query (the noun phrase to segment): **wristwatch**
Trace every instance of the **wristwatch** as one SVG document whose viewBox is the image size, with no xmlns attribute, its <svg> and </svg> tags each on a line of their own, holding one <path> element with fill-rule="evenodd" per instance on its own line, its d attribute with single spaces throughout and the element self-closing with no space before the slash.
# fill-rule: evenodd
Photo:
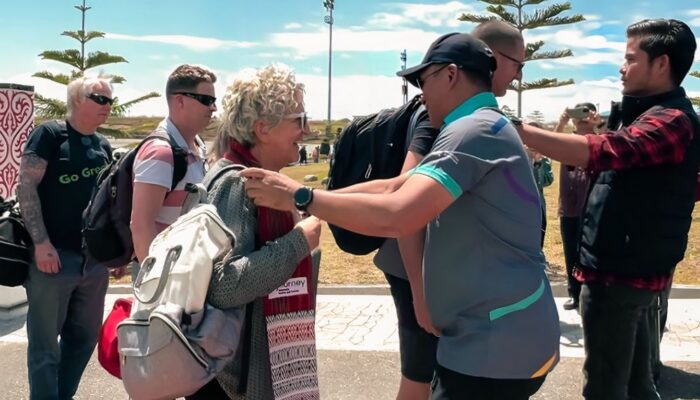
<svg viewBox="0 0 700 400">
<path fill-rule="evenodd" d="M 523 123 L 521 119 L 515 116 L 510 117 L 510 119 L 511 122 L 514 126 L 519 127 L 523 125 Z"/>
<path fill-rule="evenodd" d="M 314 189 L 307 186 L 302 186 L 295 191 L 293 196 L 294 198 L 294 203 L 297 210 L 305 212 L 310 204 L 313 200 L 313 191 Z"/>
</svg>

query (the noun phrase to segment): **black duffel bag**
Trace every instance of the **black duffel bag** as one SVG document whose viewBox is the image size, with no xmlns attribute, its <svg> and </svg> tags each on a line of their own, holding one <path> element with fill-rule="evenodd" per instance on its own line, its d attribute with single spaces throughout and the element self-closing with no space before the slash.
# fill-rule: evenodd
<svg viewBox="0 0 700 400">
<path fill-rule="evenodd" d="M 30 253 L 32 249 L 32 242 L 20 214 L 18 205 L 15 199 L 4 199 L 0 196 L 0 285 L 5 286 L 17 286 L 21 285 L 26 281 L 30 260 Z"/>
</svg>

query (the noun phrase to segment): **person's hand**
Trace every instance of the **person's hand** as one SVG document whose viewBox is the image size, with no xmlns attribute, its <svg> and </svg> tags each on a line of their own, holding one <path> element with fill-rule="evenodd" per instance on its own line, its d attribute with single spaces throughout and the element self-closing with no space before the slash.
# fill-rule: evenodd
<svg viewBox="0 0 700 400">
<path fill-rule="evenodd" d="M 590 123 L 596 127 L 602 122 L 602 120 L 600 116 L 597 112 L 592 110 L 589 114 L 588 119 Z"/>
<path fill-rule="evenodd" d="M 413 306 L 416 319 L 420 327 L 426 331 L 434 336 L 439 337 L 440 333 L 439 331 L 432 323 L 422 291 L 422 289 L 419 289 L 416 294 L 416 291 L 412 291 L 413 295 Z"/>
<path fill-rule="evenodd" d="M 319 219 L 315 217 L 311 216 L 303 219 L 296 224 L 296 227 L 300 227 L 308 244 L 309 250 L 316 249 L 319 245 L 320 241 L 321 227 L 321 223 Z"/>
<path fill-rule="evenodd" d="M 291 178 L 279 173 L 257 168 L 247 168 L 241 172 L 241 176 L 246 178 L 245 186 L 247 194 L 257 206 L 262 206 L 284 211 L 291 211 L 296 210 L 293 196 L 295 191 L 303 186 Z"/>
<path fill-rule="evenodd" d="M 124 266 L 120 267 L 111 269 L 110 273 L 115 279 L 119 279 L 125 275 L 127 271 L 128 266 Z"/>
<path fill-rule="evenodd" d="M 35 254 L 35 259 L 38 269 L 44 273 L 53 274 L 58 273 L 61 268 L 60 259 L 56 250 L 49 240 L 47 240 L 41 243 L 35 244 L 34 248 Z"/>
<path fill-rule="evenodd" d="M 563 126 L 567 124 L 569 122 L 570 118 L 570 117 L 566 111 L 564 111 L 561 115 L 559 120 L 559 124 Z"/>
</svg>

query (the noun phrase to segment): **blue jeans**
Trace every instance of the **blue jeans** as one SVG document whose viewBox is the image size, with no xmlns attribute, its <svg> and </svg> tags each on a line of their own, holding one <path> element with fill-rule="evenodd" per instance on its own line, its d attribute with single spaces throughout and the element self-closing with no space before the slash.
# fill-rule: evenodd
<svg viewBox="0 0 700 400">
<path fill-rule="evenodd" d="M 27 357 L 30 394 L 30 400 L 59 399 L 70 399 L 75 395 L 83 372 L 94 350 L 102 323 L 105 296 L 108 284 L 108 270 L 103 266 L 88 262 L 83 272 L 83 257 L 79 252 L 67 250 L 57 249 L 61 264 L 61 270 L 55 274 L 47 274 L 39 271 L 35 264 L 31 265 L 26 286 L 28 302 L 27 325 L 28 347 Z"/>
<path fill-rule="evenodd" d="M 608 285 L 600 283 L 585 283 L 582 287 L 580 302 L 586 357 L 583 368 L 584 376 L 583 396 L 589 400 L 597 399 L 616 400 L 660 400 L 652 378 L 650 335 L 647 311 L 657 297 L 654 292 L 623 285 Z"/>
</svg>

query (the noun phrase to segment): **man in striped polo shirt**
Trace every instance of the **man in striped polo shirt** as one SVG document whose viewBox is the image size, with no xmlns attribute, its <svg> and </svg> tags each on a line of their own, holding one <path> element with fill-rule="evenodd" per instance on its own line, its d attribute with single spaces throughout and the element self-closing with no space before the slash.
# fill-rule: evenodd
<svg viewBox="0 0 700 400">
<path fill-rule="evenodd" d="M 166 87 L 166 97 L 170 114 L 161 122 L 152 135 L 167 136 L 186 152 L 187 168 L 184 178 L 172 188 L 175 163 L 172 147 L 166 139 L 156 139 L 148 141 L 138 150 L 133 168 L 134 177 L 131 228 L 136 258 L 140 263 L 148 254 L 149 246 L 157 234 L 172 223 L 180 216 L 187 194 L 185 188 L 188 183 L 196 184 L 202 182 L 206 171 L 206 149 L 198 134 L 207 127 L 216 108 L 215 88 L 216 76 L 210 71 L 204 68 L 185 64 L 180 66 L 169 76 Z"/>
</svg>

